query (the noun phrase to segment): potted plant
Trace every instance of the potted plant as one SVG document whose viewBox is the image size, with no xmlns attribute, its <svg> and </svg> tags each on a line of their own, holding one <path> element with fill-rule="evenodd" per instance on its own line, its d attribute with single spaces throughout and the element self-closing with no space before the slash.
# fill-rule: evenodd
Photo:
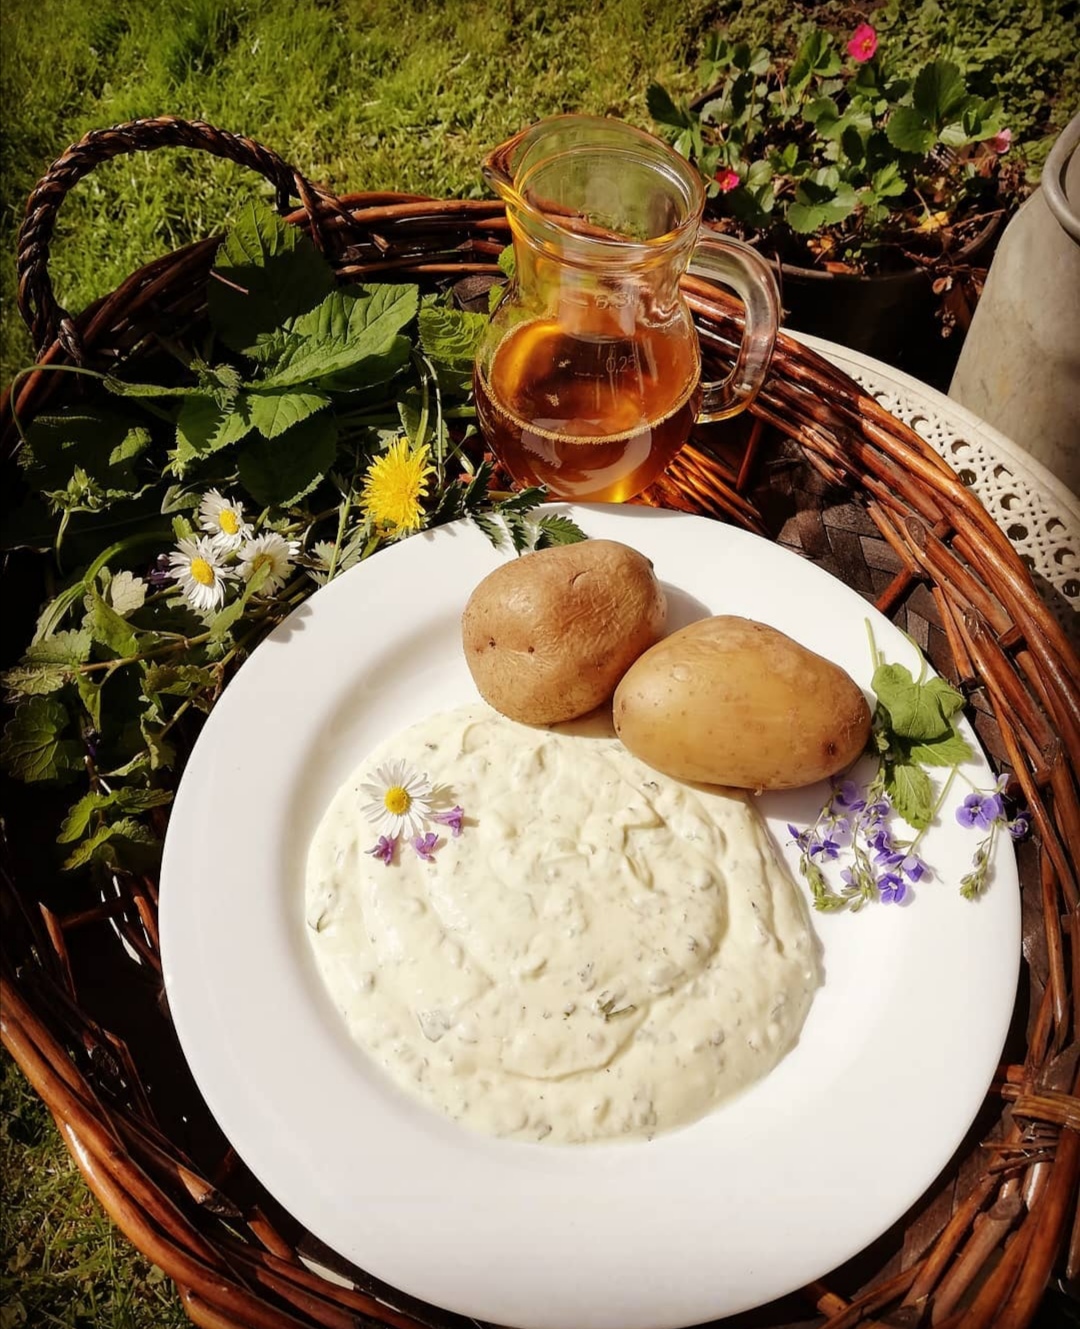
<svg viewBox="0 0 1080 1329">
<path fill-rule="evenodd" d="M 792 59 L 711 33 L 697 70 L 706 92 L 687 106 L 655 84 L 648 89 L 649 112 L 676 149 L 695 162 L 708 182 L 707 221 L 758 246 L 778 263 L 788 325 L 838 341 L 930 378 L 946 382 L 962 336 L 943 348 L 940 337 L 965 328 L 977 293 L 979 268 L 986 265 L 1016 173 L 1001 168 L 1012 139 L 999 101 L 972 93 L 958 64 L 941 58 L 927 62 L 909 78 L 898 71 L 896 59 L 879 49 L 876 30 L 863 22 L 843 47 L 819 27 L 808 32 Z"/>
</svg>

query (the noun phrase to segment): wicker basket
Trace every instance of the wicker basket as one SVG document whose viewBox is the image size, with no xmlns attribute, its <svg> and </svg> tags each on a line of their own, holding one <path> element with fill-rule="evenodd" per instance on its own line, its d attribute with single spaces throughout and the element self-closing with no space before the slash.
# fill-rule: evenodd
<svg viewBox="0 0 1080 1329">
<path fill-rule="evenodd" d="M 1078 661 L 1009 542 L 971 493 L 919 437 L 813 352 L 781 335 L 767 383 L 748 415 L 689 446 L 645 501 L 713 515 L 776 538 L 834 573 L 912 635 L 942 674 L 965 691 L 981 742 L 1034 814 L 1034 838 L 1020 847 L 1025 961 L 1007 1054 L 981 1115 L 951 1165 L 910 1213 L 855 1261 L 796 1296 L 725 1323 L 767 1327 L 885 1325 L 1020 1329 L 1033 1320 L 1049 1282 L 1080 1273 L 1078 1044 L 1080 955 L 1077 861 L 1080 844 L 1080 694 Z M 126 1234 L 176 1282 L 191 1320 L 207 1329 L 447 1325 L 463 1321 L 390 1290 L 320 1247 L 251 1176 L 216 1129 L 187 1072 L 162 997 L 154 880 L 122 877 L 104 900 L 83 884 L 41 878 L 30 853 L 35 832 L 54 839 L 55 825 L 36 826 L 32 801 L 16 803 L 0 898 L 4 915 L 2 1039 L 48 1106 L 94 1193 Z M 19 247 L 19 299 L 43 364 L 109 365 L 152 349 L 156 330 L 182 335 L 204 317 L 206 279 L 219 240 L 210 238 L 153 262 L 75 319 L 57 307 L 46 267 L 55 216 L 66 192 L 99 161 L 169 145 L 199 148 L 250 166 L 270 180 L 283 213 L 295 197 L 303 206 L 288 219 L 308 231 L 344 281 L 374 276 L 459 285 L 462 300 L 482 289 L 508 236 L 501 204 L 431 200 L 393 194 L 334 196 L 312 186 L 269 150 L 204 124 L 163 118 L 90 133 L 51 167 L 30 198 Z M 738 311 L 701 284 L 685 283 L 709 358 L 729 358 L 740 335 Z M 16 407 L 23 421 L 71 394 L 76 376 L 39 372 L 19 381 Z M 9 457 L 15 446 L 11 396 L 4 396 L 1 418 Z"/>
</svg>

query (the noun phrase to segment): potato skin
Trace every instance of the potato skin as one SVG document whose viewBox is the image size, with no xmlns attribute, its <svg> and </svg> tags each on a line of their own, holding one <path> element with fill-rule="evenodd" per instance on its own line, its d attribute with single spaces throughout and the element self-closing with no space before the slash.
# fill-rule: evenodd
<svg viewBox="0 0 1080 1329">
<path fill-rule="evenodd" d="M 842 669 L 773 628 L 745 618 L 720 616 L 698 621 L 664 639 L 637 660 L 616 688 L 613 711 L 615 728 L 625 746 L 643 762 L 675 778 L 760 791 L 809 785 L 845 769 L 860 755 L 869 735 L 872 714 L 860 689 Z"/>
<path fill-rule="evenodd" d="M 666 618 L 666 600 L 648 559 L 629 547 L 613 541 L 589 540 L 526 554 L 489 574 L 473 591 L 462 615 L 462 640 L 468 666 L 481 696 L 495 709 L 514 720 L 535 725 L 556 723 L 585 714 L 610 698 L 620 678 L 637 657 L 661 638 Z"/>
</svg>

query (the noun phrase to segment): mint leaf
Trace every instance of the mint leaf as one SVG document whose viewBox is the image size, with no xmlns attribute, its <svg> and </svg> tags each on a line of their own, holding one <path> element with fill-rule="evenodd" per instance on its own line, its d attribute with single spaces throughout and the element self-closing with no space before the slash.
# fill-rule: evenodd
<svg viewBox="0 0 1080 1329">
<path fill-rule="evenodd" d="M 318 415 L 305 420 L 272 440 L 257 439 L 245 447 L 239 458 L 239 476 L 242 484 L 260 505 L 288 507 L 311 492 L 333 465 L 337 454 L 337 427 L 333 417 Z"/>
<path fill-rule="evenodd" d="M 965 739 L 954 731 L 939 739 L 929 742 L 914 741 L 903 745 L 903 750 L 908 761 L 924 766 L 952 767 L 970 759 L 972 755 L 972 749 Z"/>
<path fill-rule="evenodd" d="M 233 350 L 248 353 L 260 337 L 272 332 L 288 319 L 309 312 L 336 287 L 332 270 L 306 236 L 297 228 L 288 225 L 268 207 L 252 205 L 244 211 L 219 248 L 208 286 L 208 305 L 211 321 L 222 341 Z"/>
<path fill-rule="evenodd" d="M 28 782 L 68 780 L 82 767 L 82 751 L 78 742 L 60 737 L 69 726 L 69 714 L 60 702 L 50 697 L 35 696 L 20 704 L 5 728 L 0 744 L 0 762 L 15 778 Z"/>
<path fill-rule="evenodd" d="M 288 322 L 284 328 L 260 339 L 252 354 L 268 371 L 257 387 L 289 387 L 312 382 L 354 366 L 367 357 L 386 354 L 394 338 L 416 315 L 420 297 L 417 286 L 373 285 L 331 292 L 315 309 Z"/>
<path fill-rule="evenodd" d="M 305 419 L 329 405 L 331 399 L 321 392 L 286 391 L 262 392 L 252 391 L 248 394 L 249 416 L 253 428 L 268 439 L 274 439 Z"/>
<path fill-rule="evenodd" d="M 922 156 L 928 153 L 936 141 L 935 131 L 926 121 L 919 111 L 912 107 L 900 106 L 893 111 L 886 126 L 886 133 L 889 143 L 898 150 Z"/>
<path fill-rule="evenodd" d="M 919 766 L 902 763 L 886 764 L 885 775 L 885 790 L 898 814 L 916 830 L 922 830 L 928 826 L 933 815 L 934 805 L 933 789 L 928 776 Z"/>
<path fill-rule="evenodd" d="M 513 281 L 516 274 L 516 259 L 513 245 L 509 245 L 502 250 L 499 255 L 497 261 L 497 265 L 509 281 Z"/>
<path fill-rule="evenodd" d="M 231 408 L 222 408 L 210 395 L 199 394 L 186 398 L 177 419 L 176 448 L 172 461 L 174 471 L 180 475 L 191 463 L 242 440 L 253 428 L 249 414 L 250 406 L 246 394 L 240 394 Z"/>
</svg>

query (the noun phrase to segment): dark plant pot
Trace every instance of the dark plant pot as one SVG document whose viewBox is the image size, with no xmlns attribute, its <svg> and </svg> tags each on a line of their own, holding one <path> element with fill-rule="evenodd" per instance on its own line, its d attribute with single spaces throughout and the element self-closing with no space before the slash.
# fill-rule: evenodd
<svg viewBox="0 0 1080 1329">
<path fill-rule="evenodd" d="M 902 271 L 871 275 L 832 273 L 781 262 L 777 265 L 786 327 L 834 341 L 888 363 L 942 389 L 947 386 L 962 347 L 966 328 L 959 322 L 948 336 L 943 336 L 939 297 L 931 289 L 935 277 L 949 271 L 944 265 L 936 271 L 913 267 Z M 1000 215 L 994 215 L 968 244 L 958 250 L 949 266 L 988 266 L 1000 228 Z"/>
</svg>

